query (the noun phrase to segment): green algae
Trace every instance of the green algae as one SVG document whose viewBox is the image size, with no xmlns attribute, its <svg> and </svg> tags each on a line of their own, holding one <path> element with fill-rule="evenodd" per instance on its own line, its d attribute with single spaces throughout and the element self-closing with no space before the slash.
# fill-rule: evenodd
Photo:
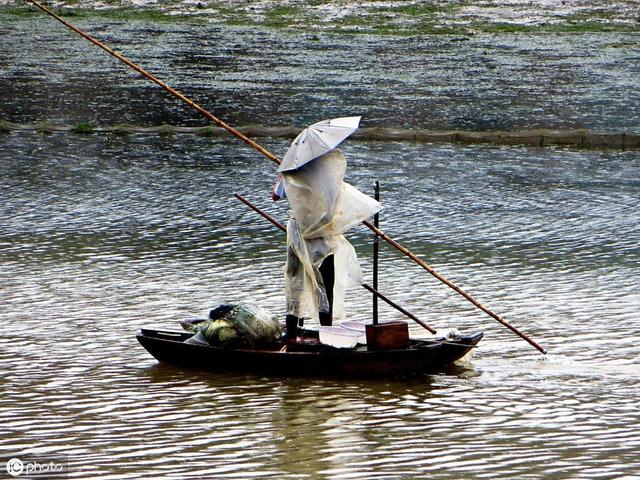
<svg viewBox="0 0 640 480">
<path fill-rule="evenodd" d="M 300 18 L 304 16 L 304 12 L 300 7 L 294 6 L 277 6 L 270 8 L 265 11 L 265 18 L 264 22 L 265 26 L 279 28 L 292 26 L 298 22 Z"/>
<path fill-rule="evenodd" d="M 95 132 L 95 128 L 93 125 L 86 123 L 80 123 L 72 128 L 70 131 L 73 133 L 80 134 L 91 134 Z"/>
<path fill-rule="evenodd" d="M 178 23 L 187 22 L 200 22 L 205 19 L 196 14 L 191 15 L 183 13 L 173 13 L 153 8 L 114 8 L 94 11 L 97 16 L 110 19 L 128 21 L 141 21 L 148 22 L 169 23 L 174 22 Z M 78 10 L 82 16 L 86 16 L 93 15 L 93 12 L 86 10 Z"/>
<path fill-rule="evenodd" d="M 185 22 L 202 22 L 206 19 L 203 16 L 180 13 L 173 13 L 153 8 L 139 8 L 119 7 L 99 9 L 79 8 L 74 8 L 69 5 L 61 8 L 53 9 L 53 11 L 64 18 L 80 18 L 84 19 L 97 18 L 103 18 L 113 20 L 155 22 L 161 23 L 174 22 L 178 23 Z M 4 7 L 0 9 L 0 18 L 7 17 L 15 19 L 24 18 L 30 18 L 43 14 L 38 9 L 31 7 Z"/>
<path fill-rule="evenodd" d="M 27 6 L 6 6 L 1 8 L 0 9 L 0 16 L 16 17 L 21 18 L 28 18 L 33 17 L 37 15 L 41 15 L 41 12 L 37 9 L 33 7 Z"/>
</svg>

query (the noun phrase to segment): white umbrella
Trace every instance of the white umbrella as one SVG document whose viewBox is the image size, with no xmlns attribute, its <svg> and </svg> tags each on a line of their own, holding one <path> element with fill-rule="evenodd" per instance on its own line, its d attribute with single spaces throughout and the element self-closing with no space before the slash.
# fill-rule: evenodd
<svg viewBox="0 0 640 480">
<path fill-rule="evenodd" d="M 344 117 L 321 121 L 306 128 L 295 138 L 285 155 L 281 164 L 278 169 L 279 172 L 283 172 L 297 169 L 314 159 L 319 157 L 332 150 L 342 142 L 358 128 L 361 117 Z"/>
</svg>

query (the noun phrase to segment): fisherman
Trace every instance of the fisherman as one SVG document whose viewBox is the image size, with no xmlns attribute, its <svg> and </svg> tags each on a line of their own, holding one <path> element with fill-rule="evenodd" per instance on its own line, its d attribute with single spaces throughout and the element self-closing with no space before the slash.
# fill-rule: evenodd
<svg viewBox="0 0 640 480">
<path fill-rule="evenodd" d="M 324 121 L 308 127 L 293 141 L 279 168 L 279 174 L 272 193 L 273 200 L 288 198 L 291 208 L 290 219 L 287 225 L 287 258 L 285 266 L 285 292 L 287 305 L 286 328 L 286 339 L 295 341 L 298 324 L 302 326 L 304 318 L 318 318 L 321 326 L 331 326 L 333 319 L 344 319 L 344 301 L 345 291 L 348 286 L 362 283 L 362 274 L 354 248 L 343 235 L 347 230 L 379 211 L 381 207 L 379 203 L 342 180 L 346 170 L 346 158 L 336 146 L 357 129 L 360 117 L 348 117 Z"/>
</svg>

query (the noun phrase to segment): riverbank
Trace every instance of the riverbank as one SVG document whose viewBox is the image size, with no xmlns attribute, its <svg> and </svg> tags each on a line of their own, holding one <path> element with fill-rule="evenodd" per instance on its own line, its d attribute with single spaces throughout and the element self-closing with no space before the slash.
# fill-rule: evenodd
<svg viewBox="0 0 640 480">
<path fill-rule="evenodd" d="M 431 143 L 518 145 L 541 147 L 555 146 L 590 149 L 640 149 L 640 134 L 620 132 L 616 133 L 604 133 L 585 130 L 538 130 L 507 132 L 503 131 L 466 131 L 462 130 L 438 131 L 419 129 L 373 127 L 360 129 L 350 137 L 357 141 L 402 141 Z M 123 124 L 108 126 L 98 126 L 86 123 L 81 123 L 74 126 L 52 124 L 45 121 L 33 124 L 18 124 L 0 119 L 0 133 L 21 132 L 39 132 L 43 134 L 64 133 L 85 135 L 96 134 L 114 134 L 118 135 L 135 134 L 153 134 L 162 135 L 187 134 L 208 137 L 225 137 L 230 134 L 223 128 L 210 126 L 202 127 L 192 127 L 168 125 L 142 126 Z M 249 125 L 236 127 L 238 131 L 251 138 L 280 138 L 293 139 L 300 132 L 300 128 Z"/>
</svg>

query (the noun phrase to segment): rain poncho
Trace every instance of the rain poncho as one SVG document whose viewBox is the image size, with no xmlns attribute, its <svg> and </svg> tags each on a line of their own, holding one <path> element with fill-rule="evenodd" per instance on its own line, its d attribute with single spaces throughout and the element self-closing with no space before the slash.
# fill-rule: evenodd
<svg viewBox="0 0 640 480">
<path fill-rule="evenodd" d="M 343 236 L 344 232 L 379 211 L 381 207 L 377 201 L 365 195 L 343 180 L 346 169 L 346 159 L 339 150 L 333 150 L 307 163 L 299 169 L 282 173 L 285 191 L 291 206 L 291 218 L 287 226 L 287 261 L 285 267 L 285 286 L 287 302 L 287 313 L 300 318 L 317 318 L 319 311 L 330 312 L 329 304 L 319 267 L 328 255 L 334 255 L 335 280 L 333 292 L 333 319 L 344 319 L 344 294 L 348 286 L 362 283 L 362 275 L 354 248 Z"/>
</svg>

